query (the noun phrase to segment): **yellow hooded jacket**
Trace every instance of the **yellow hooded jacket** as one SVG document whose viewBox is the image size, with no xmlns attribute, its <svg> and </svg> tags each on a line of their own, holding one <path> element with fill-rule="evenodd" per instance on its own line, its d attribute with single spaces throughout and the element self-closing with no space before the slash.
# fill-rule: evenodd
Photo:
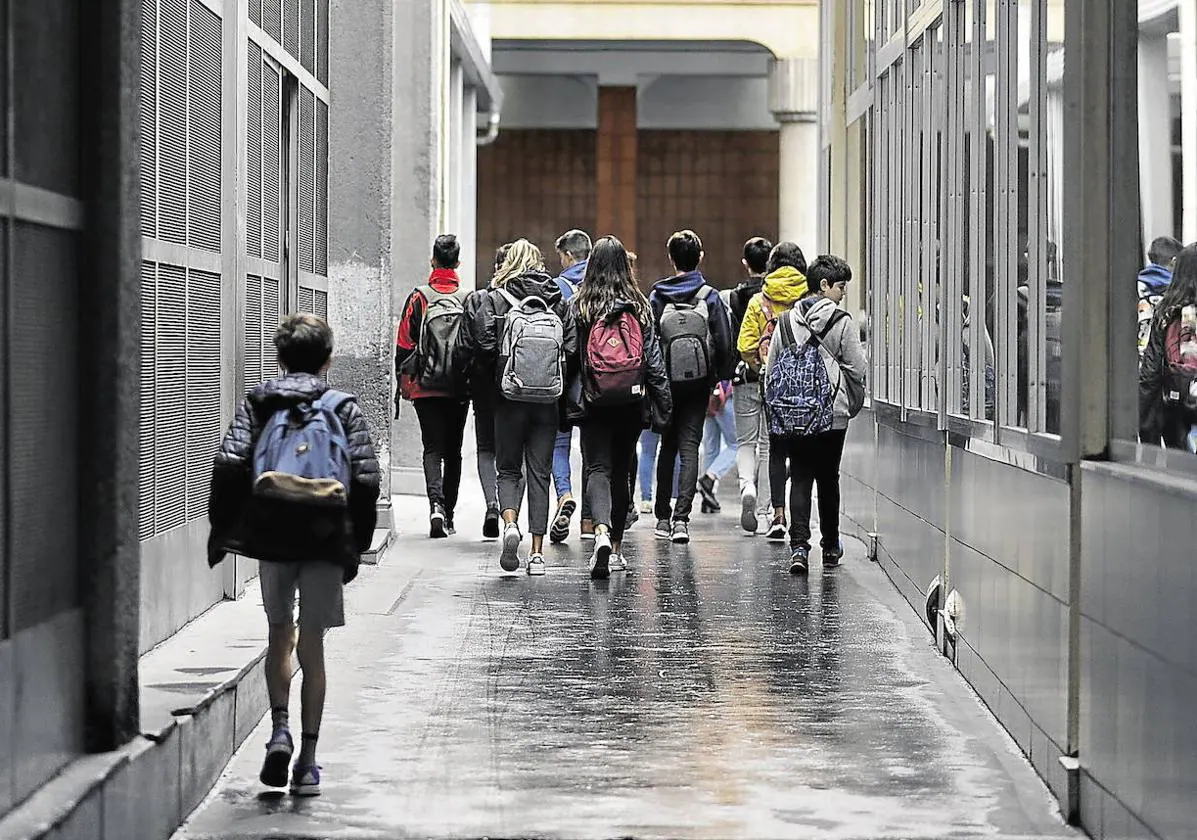
<svg viewBox="0 0 1197 840">
<path fill-rule="evenodd" d="M 759 350 L 770 317 L 776 318 L 788 311 L 802 298 L 808 294 L 808 286 L 805 276 L 794 267 L 784 266 L 766 276 L 761 292 L 752 297 L 747 307 L 739 335 L 737 348 L 741 356 L 754 370 L 759 372 L 760 363 Z M 772 309 L 772 317 L 767 309 Z"/>
</svg>

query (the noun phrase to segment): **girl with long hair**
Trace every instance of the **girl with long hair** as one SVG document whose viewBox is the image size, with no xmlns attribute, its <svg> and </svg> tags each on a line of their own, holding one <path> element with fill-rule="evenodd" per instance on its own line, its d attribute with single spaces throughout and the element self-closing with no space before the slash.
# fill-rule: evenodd
<svg viewBox="0 0 1197 840">
<path fill-rule="evenodd" d="M 1197 319 L 1197 244 L 1189 244 L 1175 257 L 1171 281 L 1157 306 L 1140 366 L 1139 383 L 1140 440 L 1144 443 L 1157 445 L 1162 441 L 1167 448 L 1196 450 L 1197 445 L 1197 402 L 1189 395 L 1189 385 L 1197 379 L 1197 336 L 1193 336 L 1193 321 Z"/>
<path fill-rule="evenodd" d="M 561 358 L 555 361 L 564 368 L 563 378 L 567 381 L 577 363 L 577 335 L 572 311 L 546 269 L 541 251 L 525 238 L 512 242 L 489 287 L 481 296 L 477 308 L 462 330 L 463 351 L 474 356 L 475 364 L 492 372 L 488 381 L 476 383 L 478 388 L 487 388 L 494 405 L 495 445 L 499 509 L 503 525 L 500 564 L 504 571 L 515 572 L 520 566 L 519 549 L 523 538 L 517 523 L 526 479 L 528 507 L 527 518 L 532 540 L 525 571 L 530 575 L 544 575 L 543 538 L 548 531 L 549 489 L 554 446 L 563 407 L 557 402 L 524 401 L 506 396 L 499 384 L 500 372 L 508 365 L 501 346 L 513 309 L 531 304 L 551 311 L 561 320 Z M 525 358 L 516 353 L 514 360 Z"/>
<path fill-rule="evenodd" d="M 595 543 L 590 562 L 590 576 L 599 580 L 628 567 L 621 548 L 630 505 L 631 479 L 636 447 L 641 430 L 651 425 L 660 428 L 667 423 L 672 407 L 669 384 L 650 305 L 635 281 L 627 251 L 617 238 L 607 235 L 593 246 L 584 281 L 570 303 L 576 316 L 581 360 L 581 435 L 587 493 L 595 524 Z"/>
</svg>

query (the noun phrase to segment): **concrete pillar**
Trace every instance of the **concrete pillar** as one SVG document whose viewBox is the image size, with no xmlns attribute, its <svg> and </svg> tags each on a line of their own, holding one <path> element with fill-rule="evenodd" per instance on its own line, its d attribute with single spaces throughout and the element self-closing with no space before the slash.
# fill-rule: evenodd
<svg viewBox="0 0 1197 840">
<path fill-rule="evenodd" d="M 633 87 L 603 86 L 599 92 L 596 170 L 597 192 L 597 227 L 591 234 L 595 238 L 610 234 L 617 236 L 629 250 L 638 251 L 637 233 L 637 89 Z"/>
<path fill-rule="evenodd" d="M 1182 195 L 1187 197 L 1183 209 L 1183 241 L 1187 243 L 1197 241 L 1197 0 L 1180 0 L 1180 35 L 1181 53 L 1183 186 Z"/>
<path fill-rule="evenodd" d="M 1168 40 L 1163 34 L 1141 33 L 1139 37 L 1139 81 L 1140 177 L 1144 236 L 1148 242 L 1158 236 L 1174 234 L 1171 121 L 1171 97 L 1169 81 Z"/>
<path fill-rule="evenodd" d="M 770 109 L 781 125 L 779 159 L 779 239 L 797 242 L 804 251 L 813 253 L 817 247 L 818 224 L 818 182 L 819 139 L 817 119 L 819 92 L 818 62 L 814 59 L 787 58 L 774 61 L 769 78 Z"/>
</svg>

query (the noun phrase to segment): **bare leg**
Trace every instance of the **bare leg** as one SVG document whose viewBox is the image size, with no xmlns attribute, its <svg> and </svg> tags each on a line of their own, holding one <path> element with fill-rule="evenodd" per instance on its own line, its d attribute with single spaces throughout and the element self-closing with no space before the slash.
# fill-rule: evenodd
<svg viewBox="0 0 1197 840">
<path fill-rule="evenodd" d="M 316 739 L 320 730 L 326 690 L 326 679 L 324 655 L 324 639 L 322 630 L 300 631 L 297 648 L 302 675 L 301 698 L 301 711 L 303 742 L 297 763 L 305 766 L 315 764 Z"/>
<path fill-rule="evenodd" d="M 538 554 L 542 553 L 544 537 L 544 535 L 538 535 L 534 534 L 531 538 L 531 554 Z"/>
<path fill-rule="evenodd" d="M 290 689 L 292 674 L 291 661 L 296 643 L 296 629 L 294 625 L 282 625 L 270 624 L 268 647 L 265 664 L 265 674 L 271 710 L 285 709 L 289 706 Z"/>
</svg>

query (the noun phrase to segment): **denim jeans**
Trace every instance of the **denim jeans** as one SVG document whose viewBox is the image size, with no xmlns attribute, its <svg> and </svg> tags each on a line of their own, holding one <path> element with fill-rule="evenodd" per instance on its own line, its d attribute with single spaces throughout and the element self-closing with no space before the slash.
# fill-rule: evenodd
<svg viewBox="0 0 1197 840">
<path fill-rule="evenodd" d="M 656 472 L 656 464 L 657 454 L 660 442 L 660 435 L 650 429 L 646 429 L 641 432 L 640 439 L 640 448 L 638 462 L 638 478 L 642 500 L 650 503 L 653 499 L 653 485 Z M 678 479 L 680 471 L 680 460 L 675 462 L 675 472 L 671 498 L 676 497 Z"/>
<path fill-rule="evenodd" d="M 758 500 L 758 510 L 768 510 L 769 464 L 769 440 L 766 417 L 759 383 L 745 383 L 734 387 L 734 408 L 737 432 L 737 463 L 741 495 L 750 488 L 756 492 Z"/>
<path fill-rule="evenodd" d="M 708 417 L 705 422 L 703 444 L 703 471 L 717 479 L 721 479 L 737 461 L 738 450 L 734 398 L 729 398 L 720 412 L 713 417 Z"/>
</svg>

